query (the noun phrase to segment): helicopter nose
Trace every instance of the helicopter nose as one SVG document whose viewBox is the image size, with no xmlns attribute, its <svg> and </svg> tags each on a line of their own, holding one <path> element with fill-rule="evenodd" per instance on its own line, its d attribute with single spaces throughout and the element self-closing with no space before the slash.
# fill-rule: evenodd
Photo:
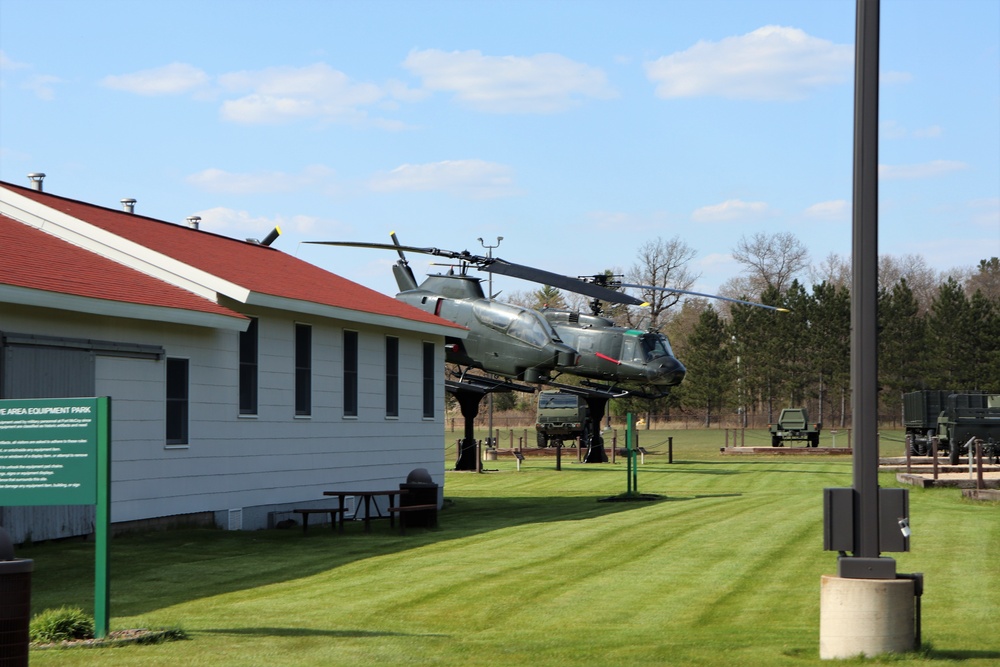
<svg viewBox="0 0 1000 667">
<path fill-rule="evenodd" d="M 654 385 L 669 386 L 674 386 L 680 384 L 686 375 L 686 369 L 682 363 L 676 359 L 669 359 L 661 362 L 657 368 L 651 368 L 647 370 L 650 383 Z"/>
</svg>

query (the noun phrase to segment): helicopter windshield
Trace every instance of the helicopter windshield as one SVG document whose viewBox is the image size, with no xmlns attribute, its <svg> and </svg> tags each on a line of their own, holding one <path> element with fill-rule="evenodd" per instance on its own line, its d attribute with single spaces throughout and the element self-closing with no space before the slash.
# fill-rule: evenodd
<svg viewBox="0 0 1000 667">
<path fill-rule="evenodd" d="M 502 331 L 518 340 L 540 348 L 557 339 L 556 335 L 550 324 L 537 312 L 520 308 L 497 302 L 480 301 L 475 304 L 473 310 L 477 319 L 484 324 L 492 328 Z"/>
<path fill-rule="evenodd" d="M 625 359 L 631 357 L 632 361 L 643 363 L 647 363 L 663 357 L 673 356 L 668 339 L 664 334 L 648 332 L 643 333 L 637 330 L 629 330 L 623 345 L 623 355 Z"/>
<path fill-rule="evenodd" d="M 649 333 L 641 336 L 641 348 L 645 357 L 645 361 L 650 361 L 657 358 L 667 356 L 673 356 L 668 339 L 662 334 Z"/>
</svg>

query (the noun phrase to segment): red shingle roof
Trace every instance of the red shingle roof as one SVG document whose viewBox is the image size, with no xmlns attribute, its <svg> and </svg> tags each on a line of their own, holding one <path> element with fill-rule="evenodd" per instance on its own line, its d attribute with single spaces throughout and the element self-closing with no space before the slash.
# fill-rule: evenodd
<svg viewBox="0 0 1000 667">
<path fill-rule="evenodd" d="M 30 199 L 240 286 L 256 293 L 448 327 L 461 327 L 289 255 L 279 250 L 118 210 L 101 207 L 6 183 L 2 185 Z M 39 273 L 37 280 L 42 281 L 45 274 Z"/>
<path fill-rule="evenodd" d="M 0 284 L 84 297 L 144 305 L 190 310 L 245 319 L 242 315 L 194 294 L 97 255 L 46 233 L 0 214 Z"/>
</svg>

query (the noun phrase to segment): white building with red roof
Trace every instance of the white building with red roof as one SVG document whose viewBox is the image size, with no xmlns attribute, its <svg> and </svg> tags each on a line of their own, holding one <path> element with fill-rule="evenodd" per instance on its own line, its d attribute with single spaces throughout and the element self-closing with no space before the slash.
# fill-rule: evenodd
<svg viewBox="0 0 1000 667">
<path fill-rule="evenodd" d="M 112 523 L 123 524 L 153 520 L 212 523 L 223 527 L 253 529 L 272 525 L 298 507 L 328 506 L 323 490 L 397 488 L 414 468 L 426 468 L 444 493 L 444 337 L 464 337 L 465 329 L 289 255 L 277 248 L 57 196 L 0 181 L 0 399 L 109 395 L 112 400 Z M 0 508 L 0 522 L 17 542 L 91 533 L 93 508 Z"/>
</svg>

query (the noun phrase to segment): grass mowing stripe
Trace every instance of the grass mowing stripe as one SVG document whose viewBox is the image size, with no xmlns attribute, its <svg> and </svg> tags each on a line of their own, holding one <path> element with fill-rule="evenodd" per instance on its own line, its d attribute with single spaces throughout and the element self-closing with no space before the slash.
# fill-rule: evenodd
<svg viewBox="0 0 1000 667">
<path fill-rule="evenodd" d="M 625 491 L 623 464 L 580 465 L 565 461 L 563 471 L 554 471 L 552 460 L 529 460 L 519 474 L 511 460 L 488 463 L 501 472 L 446 474 L 446 504 L 437 530 L 414 530 L 402 538 L 378 522 L 370 535 L 351 524 L 344 536 L 321 530 L 244 533 L 181 531 L 127 537 L 112 541 L 112 627 L 177 624 L 191 634 L 191 641 L 110 651 L 34 652 L 32 666 L 123 665 L 245 666 L 378 665 L 546 666 L 743 665 L 754 667 L 822 665 L 818 657 L 819 578 L 836 570 L 836 554 L 821 551 L 822 487 L 851 485 L 851 464 L 845 458 L 721 457 L 718 431 L 677 434 L 674 465 L 652 454 L 638 470 L 639 489 L 668 497 L 657 503 L 598 503 L 596 499 Z M 964 504 L 953 490 L 912 490 L 913 553 L 898 555 L 899 570 L 927 572 L 924 633 L 938 649 L 929 659 L 980 667 L 1000 661 L 1000 638 L 986 630 L 997 607 L 998 574 L 994 562 L 1000 534 L 995 507 Z M 92 569 L 92 545 L 39 544 L 18 555 L 36 559 L 34 600 L 39 605 L 77 604 L 93 585 L 66 579 Z M 880 485 L 895 485 L 892 475 L 881 475 Z M 916 655 L 897 662 L 923 662 Z"/>
</svg>

